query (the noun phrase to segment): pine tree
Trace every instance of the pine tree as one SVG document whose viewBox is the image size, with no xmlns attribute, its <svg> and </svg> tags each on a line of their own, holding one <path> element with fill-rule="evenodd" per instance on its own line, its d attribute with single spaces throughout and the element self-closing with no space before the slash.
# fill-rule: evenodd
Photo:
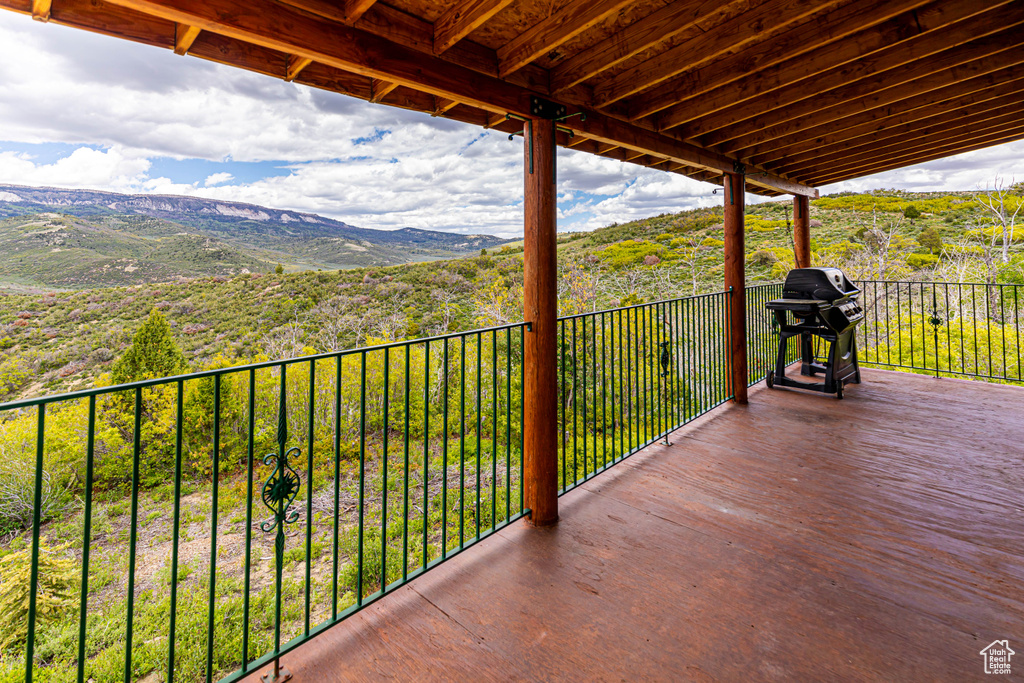
<svg viewBox="0 0 1024 683">
<path fill-rule="evenodd" d="M 186 369 L 185 358 L 175 342 L 169 324 L 163 315 L 154 307 L 149 317 L 135 335 L 131 345 L 112 367 L 112 380 L 117 384 L 175 375 Z"/>
</svg>

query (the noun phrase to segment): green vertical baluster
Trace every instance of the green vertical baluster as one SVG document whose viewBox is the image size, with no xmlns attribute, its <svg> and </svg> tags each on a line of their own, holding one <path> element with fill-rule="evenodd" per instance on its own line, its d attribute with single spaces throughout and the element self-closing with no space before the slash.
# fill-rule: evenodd
<svg viewBox="0 0 1024 683">
<path fill-rule="evenodd" d="M 512 360 L 512 353 L 511 328 L 506 328 L 506 445 L 506 520 L 510 519 L 511 515 L 511 470 L 510 466 L 511 462 L 511 421 L 512 387 L 511 379 L 512 369 L 511 358 Z"/>
<path fill-rule="evenodd" d="M 309 364 L 307 419 L 307 464 L 306 483 L 307 487 L 305 561 L 304 636 L 308 636 L 310 628 L 311 602 L 312 585 L 311 580 L 311 559 L 313 514 L 312 510 L 314 446 L 315 410 L 315 360 L 311 360 Z"/>
<path fill-rule="evenodd" d="M 404 388 L 404 415 L 405 419 L 404 430 L 403 473 L 403 555 L 402 570 L 403 582 L 408 576 L 408 562 L 409 540 L 408 528 L 409 524 L 409 483 L 410 465 L 409 461 L 410 435 L 410 362 L 411 345 L 406 343 L 405 348 Z"/>
<path fill-rule="evenodd" d="M 422 551 L 422 568 L 425 569 L 428 563 L 428 538 L 429 516 L 429 477 L 428 473 L 429 455 L 429 430 L 430 394 L 429 389 L 430 379 L 430 343 L 428 339 L 425 343 L 424 364 L 424 413 L 422 481 L 423 489 L 423 528 Z"/>
<path fill-rule="evenodd" d="M 441 557 L 445 559 L 447 555 L 448 509 L 448 499 L 447 488 L 448 481 L 449 425 L 449 413 L 448 409 L 449 393 L 449 338 L 443 340 L 444 345 L 443 354 L 443 363 L 444 393 L 442 403 L 443 422 L 442 465 L 442 520 Z"/>
<path fill-rule="evenodd" d="M 364 540 L 365 492 L 366 416 L 366 376 L 367 354 L 364 350 L 360 355 L 360 429 L 359 433 L 360 443 L 359 451 L 358 536 L 357 567 L 357 605 L 362 605 L 363 599 Z"/>
<path fill-rule="evenodd" d="M 43 469 L 45 416 L 45 404 L 40 404 L 38 408 L 37 430 L 36 465 L 34 490 L 32 557 L 30 581 L 30 596 L 28 609 L 27 630 L 26 661 L 26 673 L 25 680 L 30 683 L 33 677 L 36 610 L 38 587 L 39 557 L 40 547 L 40 535 Z"/>
<path fill-rule="evenodd" d="M 79 641 L 77 667 L 77 683 L 83 683 L 86 645 L 86 620 L 87 614 L 89 555 L 91 540 L 92 495 L 95 436 L 96 406 L 96 396 L 90 396 L 89 401 L 85 495 L 83 528 L 82 564 L 79 624 Z"/>
<path fill-rule="evenodd" d="M 587 410 L 588 399 L 587 394 L 587 348 L 588 344 L 587 329 L 587 316 L 581 318 L 581 334 L 583 342 L 582 347 L 582 361 L 581 368 L 582 372 L 581 393 L 581 415 L 583 432 L 582 436 L 583 476 L 584 481 L 588 478 L 588 462 L 587 443 L 588 439 Z"/>
<path fill-rule="evenodd" d="M 445 558 L 447 554 L 447 526 L 448 498 L 447 493 L 448 471 L 448 442 L 449 420 L 448 410 L 449 370 L 449 338 L 442 339 L 444 344 L 443 355 L 443 391 L 442 410 L 443 414 L 442 455 L 442 522 L 441 545 L 441 557 Z"/>
<path fill-rule="evenodd" d="M 482 400 L 482 380 L 481 376 L 482 364 L 482 334 L 477 331 L 476 366 L 476 482 L 476 506 L 475 511 L 476 533 L 476 539 L 479 540 L 480 532 L 481 494 L 480 492 L 481 476 L 481 422 Z"/>
<path fill-rule="evenodd" d="M 464 548 L 464 526 L 465 468 L 466 407 L 465 400 L 466 367 L 465 362 L 466 339 L 464 335 L 460 337 L 460 427 L 459 446 L 460 450 L 459 475 L 459 549 Z"/>
<path fill-rule="evenodd" d="M 492 363 L 491 367 L 492 381 L 492 425 L 491 430 L 492 452 L 492 479 L 491 483 L 492 503 L 492 532 L 496 527 L 496 489 L 497 467 L 497 452 L 498 388 L 497 345 L 497 329 L 492 334 Z"/>
<path fill-rule="evenodd" d="M 341 399 L 343 362 L 340 354 L 335 357 L 336 363 L 335 400 L 334 465 L 334 498 L 332 512 L 333 525 L 332 554 L 332 621 L 337 619 L 338 578 L 339 562 L 339 524 L 340 516 L 338 512 L 340 501 L 340 470 L 341 448 L 341 420 L 342 404 Z"/>
<path fill-rule="evenodd" d="M 384 348 L 383 421 L 382 456 L 381 466 L 382 470 L 381 534 L 381 593 L 385 591 L 386 586 L 387 552 L 387 514 L 388 464 L 389 397 L 390 381 L 390 367 L 389 348 Z"/>
<path fill-rule="evenodd" d="M 175 661 L 176 623 L 178 568 L 178 556 L 180 532 L 183 425 L 184 381 L 180 379 L 177 383 L 177 392 L 176 401 L 177 405 L 175 445 L 175 464 L 173 529 L 170 598 L 170 609 L 167 682 L 171 683 L 174 679 Z"/>
<path fill-rule="evenodd" d="M 206 667 L 206 681 L 213 681 L 213 656 L 215 629 L 216 584 L 217 546 L 219 470 L 220 439 L 221 375 L 217 374 L 214 378 L 214 420 L 212 470 L 211 521 L 211 547 L 209 593 Z"/>
<path fill-rule="evenodd" d="M 578 464 L 577 460 L 578 450 L 578 430 L 577 419 L 578 413 L 577 406 L 579 399 L 577 393 L 577 331 L 576 318 L 572 318 L 572 349 L 571 353 L 572 365 L 572 385 L 571 390 L 573 414 L 573 425 L 572 429 L 573 451 L 572 483 L 574 487 L 578 477 Z M 570 488 L 568 480 L 565 488 Z"/>
<path fill-rule="evenodd" d="M 524 480 L 523 465 L 525 442 L 525 429 L 521 427 L 520 432 L 519 467 L 519 509 L 521 513 L 525 506 L 524 504 Z M 524 395 L 525 379 L 525 326 L 519 326 L 520 335 L 519 346 L 521 359 L 520 366 L 520 384 L 521 396 Z M 525 418 L 525 401 L 520 400 L 520 424 L 524 426 Z"/>
<path fill-rule="evenodd" d="M 299 515 L 297 511 L 288 512 L 301 486 L 300 478 L 288 464 L 288 458 L 292 455 L 298 455 L 301 450 L 297 447 L 286 449 L 288 439 L 287 420 L 287 364 L 280 364 L 280 388 L 278 417 L 277 452 L 269 454 L 262 459 L 265 466 L 274 463 L 275 469 L 263 487 L 261 497 L 264 503 L 274 514 L 273 519 L 261 523 L 260 527 L 266 534 L 276 529 L 275 544 L 275 599 L 273 671 L 262 678 L 267 683 L 273 683 L 290 679 L 290 674 L 280 665 L 281 639 L 282 581 L 284 548 L 285 542 L 284 525 L 298 522 Z"/>
<path fill-rule="evenodd" d="M 566 340 L 565 321 L 560 319 L 559 324 L 561 334 L 558 341 L 558 359 L 561 383 L 561 395 L 558 408 L 559 414 L 557 422 L 559 427 L 559 436 L 561 455 L 562 484 L 561 489 L 565 491 L 568 487 L 567 468 L 566 433 L 568 426 L 567 414 L 568 402 L 568 393 L 566 387 L 565 374 L 567 344 Z"/>
<path fill-rule="evenodd" d="M 252 497 L 254 472 L 255 426 L 255 369 L 250 369 L 248 375 L 248 425 L 247 470 L 245 540 L 243 607 L 242 651 L 242 671 L 247 671 L 249 663 L 249 647 L 251 568 L 251 555 Z"/>
<path fill-rule="evenodd" d="M 132 647 L 134 604 L 134 590 L 136 555 L 138 512 L 138 494 L 140 483 L 141 438 L 141 388 L 135 389 L 134 415 L 132 492 L 131 512 L 129 569 L 127 597 L 127 620 L 124 677 L 125 683 L 129 683 L 132 675 Z"/>
</svg>

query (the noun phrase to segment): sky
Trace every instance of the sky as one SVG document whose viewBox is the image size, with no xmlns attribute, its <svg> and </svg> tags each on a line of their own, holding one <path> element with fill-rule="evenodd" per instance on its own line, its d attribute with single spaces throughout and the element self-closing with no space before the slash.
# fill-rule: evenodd
<svg viewBox="0 0 1024 683">
<path fill-rule="evenodd" d="M 321 214 L 361 227 L 384 229 L 409 227 L 512 237 L 522 234 L 522 140 L 478 127 L 330 93 L 155 48 L 49 24 L 0 9 L 0 183 L 106 190 L 115 192 L 193 195 Z M 580 152 L 558 150 L 559 231 L 587 230 L 640 218 L 718 204 L 713 185 Z M 1024 140 L 930 163 L 820 188 L 823 193 L 891 187 L 919 191 L 978 189 L 998 177 L 1024 179 Z"/>
</svg>

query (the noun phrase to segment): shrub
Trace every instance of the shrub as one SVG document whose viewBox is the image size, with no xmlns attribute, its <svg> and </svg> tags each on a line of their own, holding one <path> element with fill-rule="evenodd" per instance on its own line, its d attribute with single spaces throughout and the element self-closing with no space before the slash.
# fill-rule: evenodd
<svg viewBox="0 0 1024 683">
<path fill-rule="evenodd" d="M 38 569 L 38 585 L 36 597 L 36 627 L 62 619 L 67 619 L 69 611 L 76 606 L 80 569 L 74 560 L 63 556 L 60 552 L 61 548 L 49 548 L 41 538 Z M 27 619 L 31 585 L 31 557 L 32 549 L 30 545 L 23 549 L 9 554 L 0 560 L 0 611 L 7 625 L 0 634 L 0 650 L 25 641 L 27 633 Z"/>
<path fill-rule="evenodd" d="M 912 269 L 921 269 L 933 265 L 939 261 L 939 257 L 932 254 L 911 254 L 907 256 L 906 262 Z"/>
</svg>

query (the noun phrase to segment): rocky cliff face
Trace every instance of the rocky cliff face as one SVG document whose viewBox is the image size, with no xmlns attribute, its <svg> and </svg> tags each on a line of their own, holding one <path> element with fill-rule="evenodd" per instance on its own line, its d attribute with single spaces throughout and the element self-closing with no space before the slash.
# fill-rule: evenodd
<svg viewBox="0 0 1024 683">
<path fill-rule="evenodd" d="M 386 265 L 414 260 L 463 255 L 502 244 L 507 240 L 489 235 L 468 235 L 409 228 L 390 231 L 363 228 L 314 214 L 204 198 L 166 195 L 130 195 L 102 191 L 8 185 L 0 185 L 0 218 L 38 213 L 47 209 L 60 213 L 91 219 L 103 215 L 141 215 L 181 224 L 194 231 L 239 244 L 294 255 L 305 263 L 315 263 L 332 268 L 341 265 Z M 329 256 L 334 242 L 341 244 L 355 243 L 378 248 L 379 253 L 366 253 L 354 263 L 350 255 Z"/>
</svg>

